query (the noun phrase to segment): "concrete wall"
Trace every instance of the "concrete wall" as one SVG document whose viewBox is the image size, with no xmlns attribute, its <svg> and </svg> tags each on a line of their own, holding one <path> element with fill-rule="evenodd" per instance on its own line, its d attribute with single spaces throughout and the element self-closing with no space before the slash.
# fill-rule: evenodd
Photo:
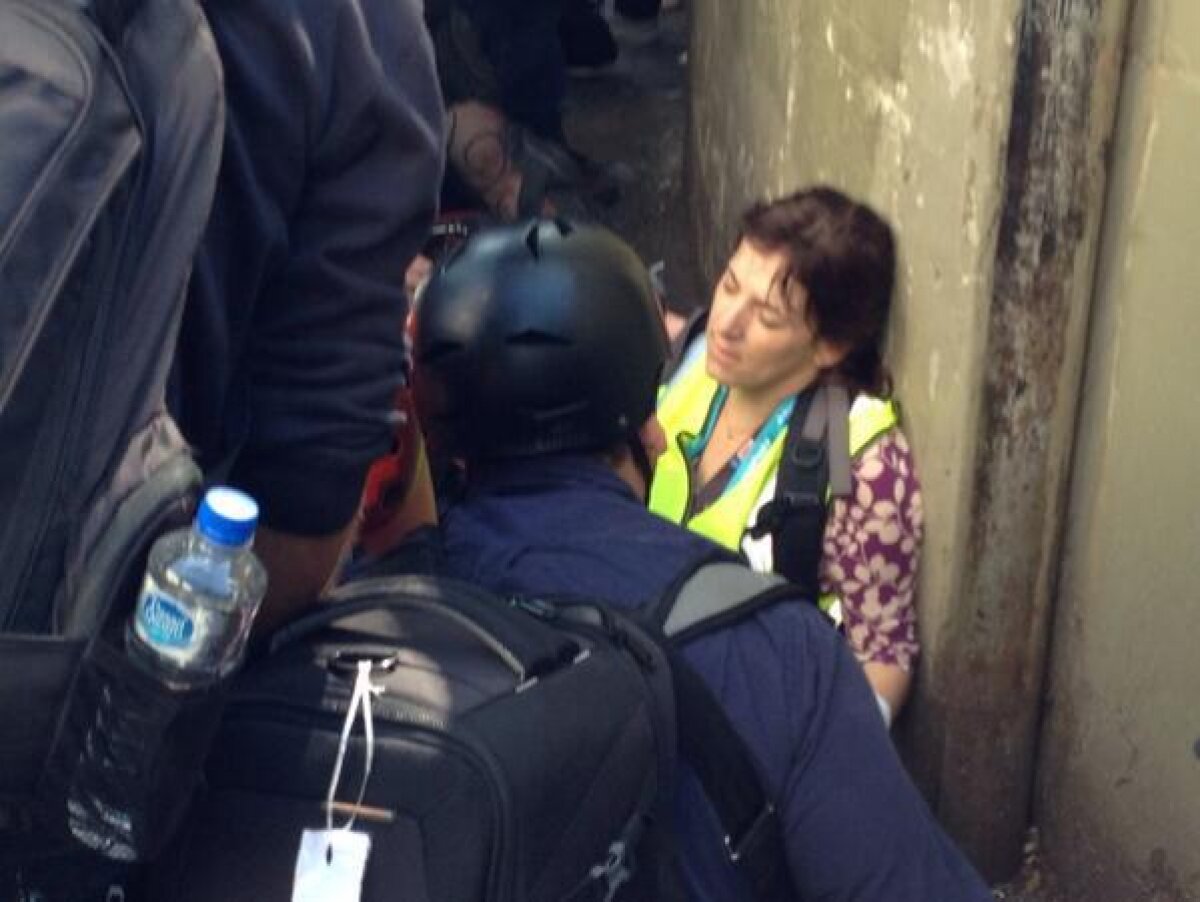
<svg viewBox="0 0 1200 902">
<path fill-rule="evenodd" d="M 1048 709 L 1037 811 L 1051 860 L 1059 864 L 1079 899 L 1200 899 L 1200 569 L 1200 476 L 1196 464 L 1200 425 L 1194 394 L 1200 381 L 1200 5 L 1193 0 L 1146 0 L 1133 18 L 1101 255 L 1053 655 L 1052 703 Z"/>
<path fill-rule="evenodd" d="M 1037 722 L 1094 262 L 1105 185 L 1104 146 L 1110 135 L 1126 16 L 1125 0 L 695 0 L 691 56 L 692 102 L 687 152 L 692 219 L 709 276 L 727 251 L 739 212 L 749 199 L 822 180 L 871 201 L 895 224 L 900 241 L 902 267 L 889 351 L 925 488 L 928 527 L 920 601 L 925 649 L 914 708 L 902 739 L 914 773 L 941 817 L 989 877 L 1004 877 L 1020 863 L 1021 832 L 1028 820 Z"/>
</svg>

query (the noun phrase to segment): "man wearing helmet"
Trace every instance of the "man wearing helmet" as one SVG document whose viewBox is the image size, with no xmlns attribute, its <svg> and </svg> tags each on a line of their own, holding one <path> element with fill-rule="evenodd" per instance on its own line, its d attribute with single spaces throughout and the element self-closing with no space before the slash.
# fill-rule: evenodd
<svg viewBox="0 0 1200 902">
<path fill-rule="evenodd" d="M 645 508 L 646 485 L 664 437 L 652 411 L 667 343 L 647 273 L 632 251 L 603 228 L 542 221 L 480 234 L 432 277 L 419 311 L 416 338 L 418 402 L 435 452 L 465 463 L 465 489 L 443 518 L 444 562 L 448 572 L 507 593 L 587 596 L 633 611 L 659 598 L 699 565 L 723 553 L 707 540 L 652 515 Z M 897 758 L 864 678 L 847 646 L 814 606 L 798 595 L 741 617 L 682 646 L 682 658 L 703 683 L 750 753 L 782 835 L 789 891 L 770 898 L 943 902 L 991 899 L 990 894 L 934 820 Z M 677 837 L 684 880 L 692 900 L 755 899 L 694 769 L 684 760 L 677 788 Z"/>
</svg>

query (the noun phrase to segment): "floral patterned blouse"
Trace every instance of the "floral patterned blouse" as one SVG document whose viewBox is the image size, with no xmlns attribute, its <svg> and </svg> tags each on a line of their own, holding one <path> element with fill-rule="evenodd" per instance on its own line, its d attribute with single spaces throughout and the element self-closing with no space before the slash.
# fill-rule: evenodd
<svg viewBox="0 0 1200 902">
<path fill-rule="evenodd" d="M 916 631 L 915 588 L 924 529 L 922 494 L 907 441 L 900 429 L 891 430 L 867 448 L 853 464 L 851 497 L 834 499 L 827 518 L 821 567 L 821 590 L 841 597 L 844 629 L 850 645 L 861 662 L 878 662 L 912 670 L 920 648 Z"/>
</svg>

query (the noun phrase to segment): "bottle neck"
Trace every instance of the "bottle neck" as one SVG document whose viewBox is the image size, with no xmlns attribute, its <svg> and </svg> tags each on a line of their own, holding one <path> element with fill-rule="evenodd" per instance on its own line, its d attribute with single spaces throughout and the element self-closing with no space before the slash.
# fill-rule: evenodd
<svg viewBox="0 0 1200 902">
<path fill-rule="evenodd" d="M 236 545 L 231 545 L 216 541 L 198 528 L 193 526 L 191 536 L 193 550 L 210 557 L 229 560 L 235 559 L 249 552 L 253 543 L 253 537 L 244 543 Z"/>
</svg>

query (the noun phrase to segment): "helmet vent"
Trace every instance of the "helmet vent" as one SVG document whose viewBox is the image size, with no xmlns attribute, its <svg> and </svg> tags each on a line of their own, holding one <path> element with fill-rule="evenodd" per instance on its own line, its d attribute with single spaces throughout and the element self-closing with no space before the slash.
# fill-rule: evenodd
<svg viewBox="0 0 1200 902">
<path fill-rule="evenodd" d="M 537 329 L 527 329 L 520 332 L 514 333 L 507 337 L 507 343 L 511 345 L 532 346 L 566 346 L 571 344 L 570 340 L 560 335 Z"/>
<path fill-rule="evenodd" d="M 539 225 L 536 221 L 530 227 L 526 235 L 525 243 L 531 255 L 536 259 L 540 258 L 539 235 Z"/>
<path fill-rule="evenodd" d="M 560 429 L 574 418 L 586 414 L 590 406 L 588 400 L 578 400 L 554 407 L 534 408 L 526 408 L 519 411 L 535 423 L 556 426 Z"/>
</svg>

